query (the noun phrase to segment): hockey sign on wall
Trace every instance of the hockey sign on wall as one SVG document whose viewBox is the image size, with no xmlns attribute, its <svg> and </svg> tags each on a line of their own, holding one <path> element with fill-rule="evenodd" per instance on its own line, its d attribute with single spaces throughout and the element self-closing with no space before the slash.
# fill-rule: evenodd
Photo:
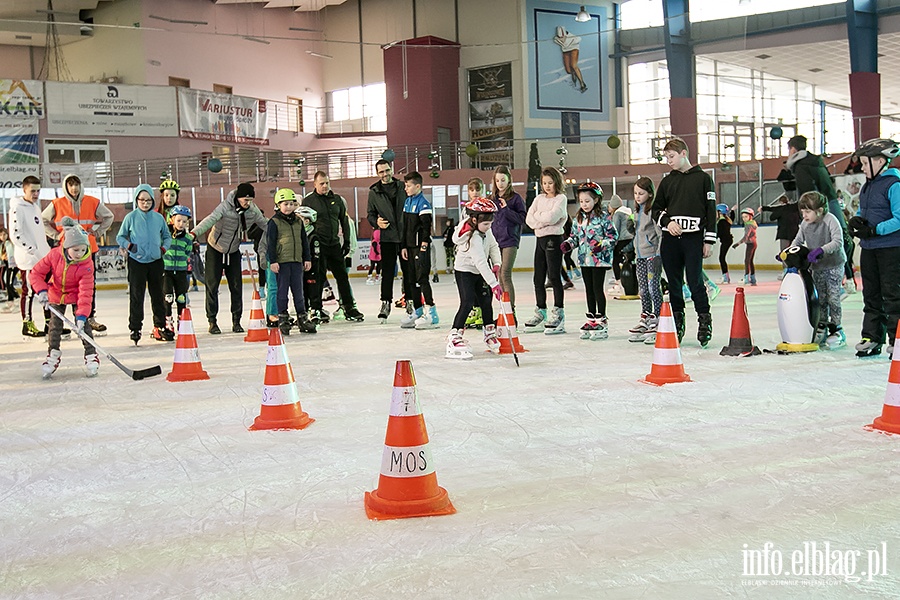
<svg viewBox="0 0 900 600">
<path fill-rule="evenodd" d="M 509 62 L 497 65 L 468 69 L 468 89 L 470 141 L 477 144 L 479 151 L 479 163 L 482 168 L 493 168 L 500 165 L 511 165 L 513 161 L 513 109 L 512 86 L 512 66 Z"/>
<path fill-rule="evenodd" d="M 47 120 L 48 133 L 55 134 L 126 136 L 178 136 L 174 88 L 166 86 L 145 86 L 118 84 L 62 83 L 47 81 L 46 86 Z"/>
<path fill-rule="evenodd" d="M 220 94 L 180 87 L 178 91 L 181 137 L 242 144 L 269 145 L 265 101 L 254 98 L 225 94 Z"/>
</svg>

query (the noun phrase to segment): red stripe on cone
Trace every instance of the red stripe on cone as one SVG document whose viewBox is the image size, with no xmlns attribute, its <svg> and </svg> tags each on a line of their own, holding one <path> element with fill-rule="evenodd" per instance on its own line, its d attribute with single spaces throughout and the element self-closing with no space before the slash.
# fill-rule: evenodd
<svg viewBox="0 0 900 600">
<path fill-rule="evenodd" d="M 288 361 L 281 333 L 278 328 L 270 328 L 269 333 L 269 343 L 267 349 L 267 361 L 260 414 L 249 428 L 250 430 L 303 429 L 315 422 L 301 407 L 294 377 Z M 284 364 L 277 364 L 277 357 L 284 357 Z"/>
<path fill-rule="evenodd" d="M 424 421 L 418 406 L 418 399 L 414 396 L 414 404 L 408 401 L 409 389 L 400 394 L 395 390 L 395 398 L 403 398 L 408 416 L 398 416 L 395 412 L 394 397 L 388 423 L 378 488 L 371 492 L 366 492 L 364 502 L 367 516 L 374 520 L 381 520 L 453 514 L 456 510 L 450 501 L 447 491 L 439 486 L 428 446 L 429 442 Z M 397 361 L 394 380 L 394 388 L 411 388 L 416 384 L 410 361 Z M 388 473 L 386 469 L 386 458 L 388 465 Z"/>
<path fill-rule="evenodd" d="M 166 376 L 167 381 L 178 382 L 201 380 L 206 380 L 210 378 L 207 372 L 203 369 L 200 361 L 197 342 L 193 327 L 190 309 L 186 306 L 182 311 L 179 324 L 179 330 L 176 340 L 175 358 L 173 362 L 173 370 Z"/>
<path fill-rule="evenodd" d="M 249 325 L 247 334 L 244 338 L 244 342 L 264 342 L 268 341 L 268 334 L 265 322 L 265 316 L 258 290 L 254 290 L 252 300 Z"/>
</svg>

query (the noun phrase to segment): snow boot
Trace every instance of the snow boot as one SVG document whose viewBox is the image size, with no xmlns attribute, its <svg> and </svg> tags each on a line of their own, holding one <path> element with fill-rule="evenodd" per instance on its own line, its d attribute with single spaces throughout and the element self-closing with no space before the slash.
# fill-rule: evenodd
<svg viewBox="0 0 900 600">
<path fill-rule="evenodd" d="M 49 379 L 58 368 L 61 360 L 61 350 L 49 350 L 48 354 L 42 366 L 42 375 L 43 379 Z"/>
<path fill-rule="evenodd" d="M 554 307 L 551 311 L 547 322 L 545 323 L 544 330 L 545 335 L 561 334 L 565 333 L 565 320 L 564 309 L 561 307 Z"/>
<path fill-rule="evenodd" d="M 533 316 L 524 323 L 526 333 L 532 332 L 536 332 L 541 330 L 540 326 L 547 320 L 547 309 L 536 308 Z"/>
<path fill-rule="evenodd" d="M 470 348 L 463 338 L 463 330 L 451 329 L 447 339 L 445 358 L 452 359 L 472 359 L 473 355 Z"/>
</svg>

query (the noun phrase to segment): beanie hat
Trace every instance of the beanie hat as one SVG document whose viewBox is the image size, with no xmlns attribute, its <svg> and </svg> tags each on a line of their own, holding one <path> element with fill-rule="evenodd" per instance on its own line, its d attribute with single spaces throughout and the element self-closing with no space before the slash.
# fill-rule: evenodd
<svg viewBox="0 0 900 600">
<path fill-rule="evenodd" d="M 253 187 L 250 183 L 245 182 L 238 185 L 235 194 L 235 198 L 244 198 L 246 197 L 255 198 L 255 191 Z"/>
<path fill-rule="evenodd" d="M 611 209 L 615 210 L 623 206 L 623 202 L 620 196 L 614 194 L 610 199 L 609 205 Z"/>
<path fill-rule="evenodd" d="M 61 224 L 64 230 L 64 238 L 63 247 L 66 249 L 76 246 L 81 245 L 89 246 L 89 242 L 88 235 L 85 231 L 75 220 L 67 216 L 61 220 Z"/>
</svg>

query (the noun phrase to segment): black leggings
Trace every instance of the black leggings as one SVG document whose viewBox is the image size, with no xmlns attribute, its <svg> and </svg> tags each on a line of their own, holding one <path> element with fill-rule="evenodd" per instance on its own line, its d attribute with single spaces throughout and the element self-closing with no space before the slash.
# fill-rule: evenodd
<svg viewBox="0 0 900 600">
<path fill-rule="evenodd" d="M 562 240 L 562 235 L 550 235 L 536 238 L 536 244 L 534 262 L 534 275 L 533 279 L 536 299 L 536 304 L 539 309 L 547 309 L 547 295 L 544 281 L 549 281 L 553 290 L 554 300 L 554 307 L 563 308 L 564 304 L 563 288 L 561 276 L 562 254 L 560 247 Z"/>
<path fill-rule="evenodd" d="M 460 305 L 453 321 L 453 328 L 461 330 L 465 328 L 466 320 L 475 305 L 481 308 L 483 323 L 487 325 L 494 323 L 492 308 L 492 294 L 481 275 L 457 270 L 455 276 L 460 299 Z"/>
<path fill-rule="evenodd" d="M 606 273 L 609 269 L 605 267 L 581 267 L 583 278 L 585 284 L 587 300 L 587 309 L 588 313 L 600 316 L 606 316 L 606 299 L 604 291 L 604 285 Z"/>
<path fill-rule="evenodd" d="M 725 243 L 724 239 L 720 245 L 719 252 L 719 262 L 722 274 L 724 275 L 728 274 L 727 254 L 733 242 L 732 240 L 727 243 Z"/>
</svg>

